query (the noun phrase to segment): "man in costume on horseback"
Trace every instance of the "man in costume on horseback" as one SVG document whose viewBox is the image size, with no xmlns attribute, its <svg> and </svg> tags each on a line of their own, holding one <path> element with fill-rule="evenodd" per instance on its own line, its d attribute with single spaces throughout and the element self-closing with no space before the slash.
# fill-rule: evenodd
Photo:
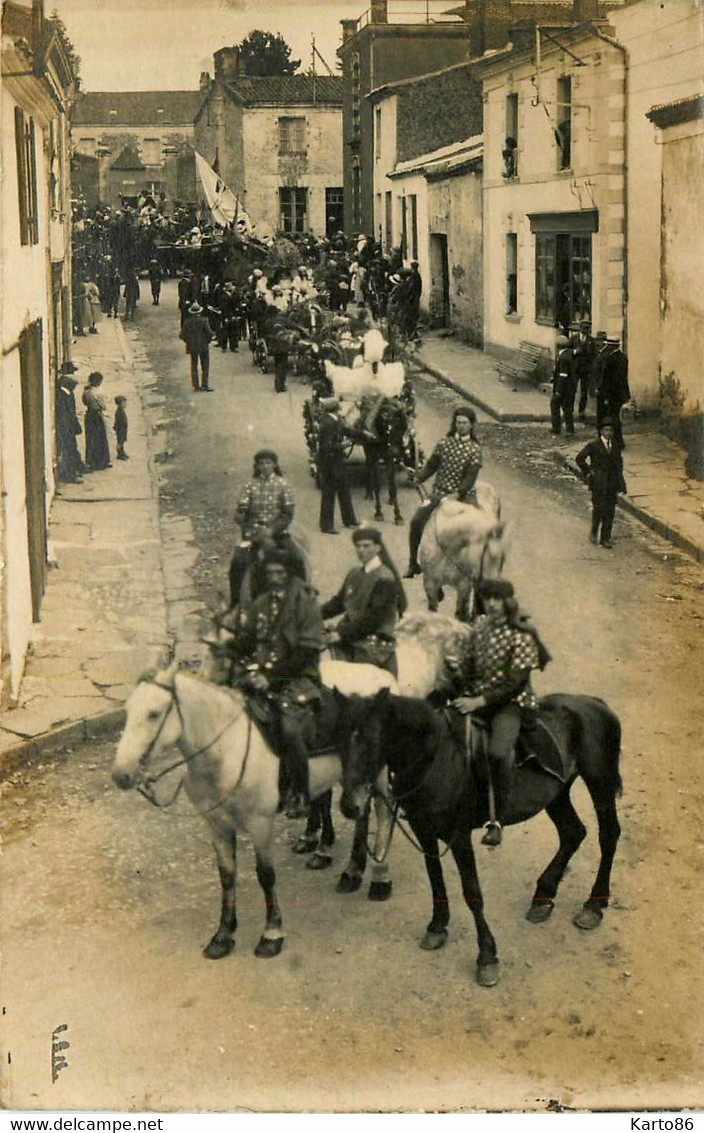
<svg viewBox="0 0 704 1133">
<path fill-rule="evenodd" d="M 360 565 L 347 574 L 338 593 L 322 605 L 322 615 L 325 619 L 343 615 L 334 628 L 326 631 L 327 644 L 338 645 L 346 660 L 370 663 L 393 672 L 395 657 L 394 631 L 399 618 L 405 611 L 407 603 L 401 580 L 378 530 L 372 527 L 360 527 L 353 532 L 352 539 Z"/>
<path fill-rule="evenodd" d="M 467 655 L 458 674 L 463 693 L 451 703 L 462 714 L 476 714 L 488 729 L 489 778 L 495 804 L 492 813 L 490 789 L 490 818 L 482 843 L 497 847 L 502 842 L 502 825 L 510 788 L 515 746 L 521 726 L 534 723 L 538 703 L 531 682 L 531 671 L 545 667 L 551 657 L 534 628 L 518 608 L 512 584 L 503 579 L 481 581 L 477 589 L 477 599 L 481 612 L 472 623 L 473 633 Z"/>
<path fill-rule="evenodd" d="M 323 624 L 315 590 L 297 577 L 289 555 L 279 550 L 270 550 L 264 558 L 267 590 L 250 605 L 239 609 L 229 649 L 235 661 L 232 682 L 267 699 L 276 713 L 281 742 L 280 749 L 289 784 L 284 804 L 286 816 L 292 818 L 306 817 L 309 811 L 308 746 L 305 738 L 311 727 L 311 716 L 321 697 L 319 658 L 323 633 Z"/>
<path fill-rule="evenodd" d="M 476 415 L 472 409 L 467 407 L 458 407 L 454 412 L 450 429 L 445 437 L 441 439 L 423 468 L 410 482 L 421 485 L 435 473 L 435 479 L 430 499 L 418 508 L 410 523 L 409 536 L 409 564 L 404 577 L 412 578 L 421 572 L 417 557 L 423 531 L 431 515 L 445 496 L 456 494 L 459 500 L 470 502 L 477 477 L 482 466 L 482 451 L 475 433 Z"/>
</svg>

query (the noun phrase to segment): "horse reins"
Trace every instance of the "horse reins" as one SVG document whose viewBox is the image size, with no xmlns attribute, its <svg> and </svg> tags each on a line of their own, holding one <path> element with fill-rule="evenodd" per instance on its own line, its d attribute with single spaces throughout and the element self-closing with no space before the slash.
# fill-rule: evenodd
<svg viewBox="0 0 704 1133">
<path fill-rule="evenodd" d="M 182 789 L 186 778 L 185 774 L 178 783 L 171 799 L 167 802 L 159 802 L 153 789 L 159 780 L 178 768 L 189 765 L 193 760 L 213 747 L 239 718 L 241 713 L 229 721 L 207 744 L 163 769 L 157 775 L 146 777 L 143 783 L 136 788 L 151 804 L 161 810 L 167 809 L 173 805 Z M 155 680 L 149 680 L 150 683 L 170 694 L 171 704 L 163 716 L 156 733 L 139 763 L 147 763 L 160 737 L 171 710 L 175 705 L 183 732 L 184 722 L 175 687 L 164 684 Z M 237 789 L 241 783 L 246 769 L 251 745 L 252 725 L 252 717 L 247 713 L 248 726 L 246 747 L 241 769 L 236 783 L 229 793 Z M 208 814 L 223 805 L 225 797 L 205 811 L 198 811 L 202 815 Z"/>
</svg>

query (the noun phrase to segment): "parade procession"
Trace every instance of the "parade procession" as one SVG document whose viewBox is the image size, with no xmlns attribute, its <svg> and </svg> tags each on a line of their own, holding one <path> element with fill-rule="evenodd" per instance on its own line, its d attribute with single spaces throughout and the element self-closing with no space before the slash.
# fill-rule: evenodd
<svg viewBox="0 0 704 1133">
<path fill-rule="evenodd" d="M 142 23 L 98 0 L 93 29 L 79 0 L 48 14 L 41 0 L 8 0 L 3 9 L 2 394 L 0 401 L 0 768 L 3 797 L 3 1109 L 221 1114 L 673 1111 L 702 1108 L 698 905 L 700 901 L 704 448 L 700 369 L 704 299 L 690 268 L 704 237 L 683 224 L 702 167 L 698 5 L 596 0 L 448 5 L 435 0 L 271 4 L 205 5 L 193 27 L 174 8 L 174 41 L 166 45 L 156 0 L 143 4 Z"/>
</svg>

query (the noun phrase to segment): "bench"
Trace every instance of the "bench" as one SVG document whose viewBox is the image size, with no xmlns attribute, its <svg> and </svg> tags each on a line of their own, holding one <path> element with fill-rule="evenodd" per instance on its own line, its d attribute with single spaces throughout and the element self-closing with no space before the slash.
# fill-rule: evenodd
<svg viewBox="0 0 704 1133">
<path fill-rule="evenodd" d="M 496 367 L 500 380 L 505 381 L 510 380 L 513 384 L 513 390 L 517 391 L 517 382 L 522 381 L 527 381 L 537 386 L 544 377 L 548 355 L 546 348 L 524 340 L 519 343 L 519 350 L 511 359 L 499 361 Z"/>
</svg>

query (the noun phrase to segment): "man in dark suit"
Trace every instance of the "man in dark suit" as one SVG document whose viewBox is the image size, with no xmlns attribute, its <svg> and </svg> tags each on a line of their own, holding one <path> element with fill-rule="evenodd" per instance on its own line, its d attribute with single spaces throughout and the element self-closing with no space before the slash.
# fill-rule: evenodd
<svg viewBox="0 0 704 1133">
<path fill-rule="evenodd" d="M 190 368 L 191 384 L 194 391 L 201 389 L 208 392 L 212 392 L 212 388 L 209 384 L 209 346 L 212 335 L 210 324 L 198 302 L 194 302 L 190 307 L 188 315 L 184 321 L 180 336 L 186 344 L 186 350 L 190 357 Z M 199 381 L 199 363 L 202 370 L 202 385 Z"/>
<path fill-rule="evenodd" d="M 591 323 L 587 320 L 582 320 L 575 331 L 571 331 L 571 336 L 576 380 L 579 391 L 578 412 L 580 421 L 586 421 L 586 410 L 590 387 L 593 363 L 596 351 L 591 333 Z"/>
<path fill-rule="evenodd" d="M 321 398 L 320 403 L 323 410 L 320 425 L 318 448 L 318 470 L 321 484 L 320 531 L 327 534 L 337 534 L 334 524 L 335 499 L 339 499 L 342 521 L 346 527 L 356 527 L 358 523 L 352 502 L 345 464 L 344 440 L 348 436 L 354 436 L 357 431 L 343 424 L 339 416 L 340 401 L 335 398 Z"/>
<path fill-rule="evenodd" d="M 613 423 L 615 442 L 621 448 L 625 447 L 620 416 L 622 406 L 630 400 L 631 395 L 628 380 L 628 359 L 620 348 L 620 339 L 616 337 L 608 337 L 601 359 L 601 369 L 600 380 L 597 396 L 597 429 L 608 417 Z"/>
<path fill-rule="evenodd" d="M 574 405 L 577 383 L 573 352 L 569 339 L 565 336 L 558 336 L 557 341 L 558 354 L 555 363 L 553 377 L 553 392 L 550 404 L 551 408 L 551 430 L 554 435 L 560 435 L 563 415 L 567 434 L 574 435 Z"/>
<path fill-rule="evenodd" d="M 621 449 L 616 440 L 613 422 L 607 417 L 598 428 L 599 435 L 585 446 L 576 457 L 576 462 L 591 492 L 592 498 L 592 518 L 589 539 L 593 545 L 600 541 L 602 546 L 609 549 L 613 546 L 611 536 L 618 494 L 627 490 L 623 472 Z"/>
</svg>

